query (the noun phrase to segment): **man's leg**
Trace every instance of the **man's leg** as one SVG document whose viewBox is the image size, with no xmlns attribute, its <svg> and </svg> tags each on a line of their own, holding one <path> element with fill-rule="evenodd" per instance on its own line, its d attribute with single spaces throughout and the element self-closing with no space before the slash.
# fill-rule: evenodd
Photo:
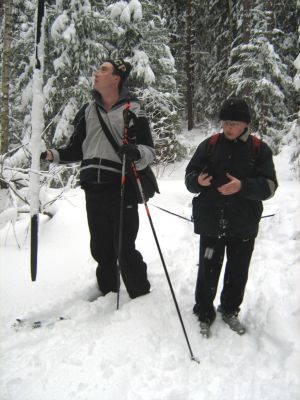
<svg viewBox="0 0 300 400">
<path fill-rule="evenodd" d="M 194 313 L 198 315 L 200 321 L 205 322 L 212 323 L 216 315 L 213 303 L 216 293 L 220 274 L 223 262 L 225 245 L 223 239 L 213 237 L 201 236 L 200 239 L 200 247 L 199 266 L 195 294 L 196 303 L 194 307 Z"/>
<path fill-rule="evenodd" d="M 103 195 L 98 193 L 91 193 L 86 191 L 86 206 L 88 222 L 90 233 L 90 242 L 91 254 L 98 264 L 96 275 L 99 288 L 104 295 L 111 291 L 117 292 L 117 255 L 114 242 L 114 230 L 112 214 L 112 205 L 102 199 Z"/>
<path fill-rule="evenodd" d="M 150 284 L 147 278 L 147 267 L 140 252 L 135 247 L 135 242 L 139 227 L 138 204 L 127 204 L 124 208 L 124 227 L 123 232 L 122 255 L 121 271 L 123 280 L 130 297 L 133 298 L 143 295 L 149 292 L 150 288 Z"/>
<path fill-rule="evenodd" d="M 227 262 L 225 271 L 223 289 L 221 295 L 221 304 L 222 312 L 229 314 L 237 314 L 243 301 L 245 289 L 248 277 L 248 272 L 252 254 L 254 248 L 255 238 L 246 239 L 230 240 L 226 241 L 227 247 Z"/>
</svg>

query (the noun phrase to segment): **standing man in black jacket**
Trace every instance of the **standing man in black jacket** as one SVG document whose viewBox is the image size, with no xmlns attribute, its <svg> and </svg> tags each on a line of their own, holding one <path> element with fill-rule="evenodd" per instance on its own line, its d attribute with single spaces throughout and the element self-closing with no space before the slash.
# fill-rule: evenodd
<svg viewBox="0 0 300 400">
<path fill-rule="evenodd" d="M 213 304 L 215 297 L 225 252 L 227 259 L 225 270 L 223 289 L 218 310 L 222 315 L 223 320 L 235 331 L 240 334 L 245 333 L 245 328 L 238 319 L 238 315 L 243 298 L 248 276 L 248 271 L 261 216 L 263 210 L 262 201 L 273 196 L 278 185 L 270 148 L 265 143 L 249 134 L 250 112 L 247 104 L 242 98 L 230 98 L 223 103 L 219 115 L 223 132 L 203 141 L 198 147 L 186 169 L 185 183 L 190 192 L 198 194 L 193 200 L 194 233 L 200 234 L 200 246 L 199 267 L 195 295 L 194 313 L 199 317 L 201 334 L 208 338 L 210 327 L 217 315 Z"/>
<path fill-rule="evenodd" d="M 129 75 L 131 68 L 130 64 L 121 59 L 115 60 L 110 59 L 103 62 L 95 72 L 94 81 L 93 100 L 82 108 L 77 114 L 74 121 L 74 131 L 66 148 L 46 150 L 44 157 L 49 161 L 57 163 L 68 163 L 81 161 L 80 174 L 80 183 L 85 192 L 87 216 L 90 233 L 90 240 L 91 254 L 98 264 L 96 274 L 99 290 L 104 295 L 110 292 L 118 292 L 118 279 L 117 268 L 120 210 L 120 196 L 122 163 L 121 159 L 125 153 L 127 161 L 134 162 L 137 170 L 141 170 L 154 161 L 155 153 L 152 138 L 148 121 L 137 99 L 131 96 L 123 85 Z M 138 202 L 138 195 L 134 180 L 127 178 L 125 186 L 125 201 L 123 224 L 124 228 L 123 233 L 121 274 L 129 295 L 132 299 L 150 292 L 150 284 L 147 278 L 147 267 L 141 255 L 135 248 L 135 242 L 139 227 Z M 129 137 L 135 139 L 129 144 L 123 144 L 124 126 L 123 110 L 127 106 L 133 116 L 128 130 Z M 98 113 L 108 128 L 113 139 L 119 146 L 118 154 L 114 149 L 104 132 L 99 118 Z"/>
</svg>

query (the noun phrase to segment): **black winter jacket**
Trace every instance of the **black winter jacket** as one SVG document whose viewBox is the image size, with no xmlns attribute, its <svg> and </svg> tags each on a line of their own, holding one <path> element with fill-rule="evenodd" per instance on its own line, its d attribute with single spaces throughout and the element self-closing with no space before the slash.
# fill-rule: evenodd
<svg viewBox="0 0 300 400">
<path fill-rule="evenodd" d="M 209 151 L 210 138 L 203 141 L 198 147 L 186 169 L 185 183 L 187 188 L 190 192 L 199 194 L 193 200 L 193 216 L 195 233 L 203 235 L 218 237 L 232 237 L 245 238 L 256 237 L 263 208 L 262 201 L 273 196 L 278 185 L 271 150 L 266 143 L 260 141 L 260 147 L 255 151 L 250 133 L 246 132 L 235 140 L 229 140 L 221 133 L 213 149 Z M 242 185 L 240 192 L 232 195 L 226 196 L 218 192 L 217 188 L 228 182 L 227 172 L 241 181 Z M 199 185 L 197 178 L 204 169 L 214 177 L 210 186 L 204 187 Z"/>
</svg>

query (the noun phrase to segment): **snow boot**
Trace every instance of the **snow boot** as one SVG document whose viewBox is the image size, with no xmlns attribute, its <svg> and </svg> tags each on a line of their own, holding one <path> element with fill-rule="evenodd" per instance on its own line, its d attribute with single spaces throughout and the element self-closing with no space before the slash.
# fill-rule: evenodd
<svg viewBox="0 0 300 400">
<path fill-rule="evenodd" d="M 204 322 L 200 321 L 200 334 L 205 338 L 209 338 L 210 334 L 210 326 L 211 326 L 209 322 Z"/>
<path fill-rule="evenodd" d="M 210 328 L 214 321 L 216 317 L 216 315 L 213 315 L 210 319 L 208 318 L 203 321 L 202 322 L 199 318 L 200 328 L 200 334 L 205 338 L 209 338 L 210 336 Z"/>
<path fill-rule="evenodd" d="M 89 302 L 93 302 L 97 300 L 98 300 L 99 297 L 103 297 L 104 295 L 102 291 L 100 291 L 98 287 L 97 288 L 93 288 L 93 291 L 92 289 L 88 296 L 88 300 Z"/>
<path fill-rule="evenodd" d="M 218 308 L 218 312 L 220 312 L 222 316 L 223 321 L 234 331 L 240 335 L 243 335 L 246 331 L 246 329 L 244 325 L 240 322 L 238 318 L 238 314 L 236 313 L 229 314 L 225 312 L 224 311 L 220 305 Z"/>
</svg>

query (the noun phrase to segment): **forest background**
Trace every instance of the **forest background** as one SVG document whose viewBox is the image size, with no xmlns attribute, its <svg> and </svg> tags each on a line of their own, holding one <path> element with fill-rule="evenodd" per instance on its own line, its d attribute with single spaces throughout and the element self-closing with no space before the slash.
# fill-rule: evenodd
<svg viewBox="0 0 300 400">
<path fill-rule="evenodd" d="M 43 116 L 43 137 L 44 147 L 65 145 L 72 132 L 72 122 L 79 108 L 90 99 L 93 72 L 104 59 L 120 57 L 132 62 L 133 68 L 128 85 L 144 104 L 150 120 L 157 153 L 157 163 L 162 166 L 185 156 L 185 149 L 177 138 L 182 129 L 205 128 L 209 134 L 218 124 L 217 116 L 221 101 L 232 95 L 243 96 L 251 107 L 253 131 L 270 145 L 276 155 L 287 144 L 293 149 L 290 162 L 297 178 L 300 179 L 300 71 L 299 38 L 300 4 L 299 0 L 236 0 L 162 0 L 107 1 L 101 0 L 50 0 L 45 2 L 45 13 L 42 26 Z M 36 61 L 35 51 L 37 0 L 6 0 L 0 7 L 1 37 L 1 124 L 0 177 L 1 181 L 0 212 L 12 207 L 20 212 L 29 205 L 28 192 L 31 151 L 29 144 L 32 132 L 33 76 Z M 40 173 L 42 187 L 72 187 L 77 185 L 77 166 L 50 168 L 45 164 Z M 41 199 L 41 210 L 46 212 L 48 204 Z M 12 216 L 8 213 L 5 219 L 2 214 L 2 225 Z"/>
</svg>

